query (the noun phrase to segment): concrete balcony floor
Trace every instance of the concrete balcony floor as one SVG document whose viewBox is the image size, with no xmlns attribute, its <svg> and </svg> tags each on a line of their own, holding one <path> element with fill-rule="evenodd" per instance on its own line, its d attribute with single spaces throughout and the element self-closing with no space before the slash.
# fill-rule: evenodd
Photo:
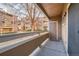
<svg viewBox="0 0 79 59">
<path fill-rule="evenodd" d="M 67 53 L 64 47 L 64 45 L 62 40 L 58 41 L 52 41 L 48 40 L 45 45 L 41 46 L 41 48 L 37 55 L 35 56 L 67 56 Z"/>
</svg>

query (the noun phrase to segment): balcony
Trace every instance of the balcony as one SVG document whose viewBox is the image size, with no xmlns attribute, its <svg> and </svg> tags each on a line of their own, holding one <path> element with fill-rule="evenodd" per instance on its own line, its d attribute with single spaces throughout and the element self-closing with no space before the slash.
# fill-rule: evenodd
<svg viewBox="0 0 79 59">
<path fill-rule="evenodd" d="M 21 4 L 17 4 L 16 3 L 17 7 L 15 7 L 15 4 L 5 4 L 5 3 L 2 5 L 6 5 L 10 8 L 6 10 L 12 15 L 13 15 L 12 19 L 8 19 L 10 20 L 14 20 L 12 22 L 13 26 L 12 29 L 13 27 L 12 31 L 13 33 L 9 35 L 7 33 L 7 35 L 0 35 L 0 56 L 68 56 L 77 55 L 75 56 L 79 55 L 79 29 L 78 31 L 79 27 L 79 15 L 78 17 L 79 13 L 78 14 L 79 10 L 79 7 L 78 9 L 79 4 L 62 3 L 58 4 L 59 3 L 45 3 L 47 4 L 41 3 L 34 4 L 28 3 Z M 34 8 L 36 8 L 37 6 L 36 12 L 38 12 L 34 14 L 37 16 L 35 16 L 31 14 L 35 12 L 35 9 L 31 10 L 29 6 L 30 6 Z M 4 18 L 0 19 L 1 21 L 0 20 L 1 23 L 0 24 L 3 24 L 5 22 L 1 22 L 5 17 L 3 16 Z M 1 31 L 0 29 L 1 34 L 2 34 L 2 25 L 0 27 Z M 20 10 L 22 8 L 24 9 L 19 12 L 18 10 Z M 29 20 L 30 24 L 26 21 Z M 27 27 L 26 25 L 28 24 L 29 26 Z M 12 12 L 14 10 L 16 11 Z M 24 12 L 21 11 L 25 10 L 24 11 Z M 17 11 L 17 15 L 16 13 Z M 30 15 L 29 13 L 30 11 Z M 41 16 L 40 14 L 41 12 Z M 38 13 L 38 17 L 37 15 Z M 17 8 L 18 7 L 20 8 Z M 11 10 L 11 13 L 10 12 Z"/>
<path fill-rule="evenodd" d="M 1 5 L 6 6 L 8 6 L 8 8 L 6 8 L 7 11 L 4 10 L 3 8 L 3 6 L 1 10 L 3 9 L 3 12 L 4 11 L 12 15 L 12 16 L 9 20 L 7 15 L 6 15 L 7 17 L 6 22 L 7 24 L 7 21 L 11 21 L 12 18 L 12 22 L 8 22 L 14 26 L 12 28 L 11 32 L 12 31 L 13 33 L 12 34 L 2 35 L 0 37 L 0 55 L 3 56 L 67 56 L 68 54 L 68 53 L 64 45 L 64 43 L 62 39 L 62 35 L 61 28 L 62 30 L 61 26 L 62 28 L 61 23 L 61 17 L 60 17 L 62 11 L 63 5 L 64 4 L 55 4 L 57 5 L 52 4 L 48 4 L 47 3 L 47 7 L 45 7 L 46 5 L 44 4 L 16 4 L 17 5 L 15 8 L 15 4 L 1 4 Z M 29 13 L 30 12 L 35 11 L 33 12 L 37 12 L 35 10 L 29 11 L 28 10 L 28 9 L 27 8 L 30 6 L 36 6 L 37 8 L 36 10 L 39 11 L 35 14 L 37 15 L 41 15 L 39 16 L 33 16 L 37 18 L 32 18 L 35 20 L 32 20 L 31 16 L 29 17 L 30 14 Z M 57 8 L 57 11 L 60 10 L 59 13 L 54 13 L 54 15 L 52 11 L 52 16 L 54 17 L 54 21 L 52 17 L 51 19 L 51 15 L 49 11 L 48 12 L 48 7 L 54 8 L 54 6 L 58 7 Z M 29 25 L 29 22 L 28 25 L 30 26 L 31 26 L 32 31 L 27 32 L 26 29 L 28 29 L 24 26 L 27 25 L 27 21 L 25 20 L 29 20 L 31 24 Z M 23 15 L 23 13 L 18 11 L 18 10 L 22 9 L 23 9 L 24 13 L 25 12 L 26 13 L 23 17 Z M 1 20 L 1 21 L 6 17 L 4 16 L 3 16 L 4 14 L 1 15 L 4 17 Z M 1 22 L 1 24 L 5 24 L 2 22 Z M 16 11 L 18 14 L 15 14 Z M 18 13 L 22 14 L 22 15 L 17 15 L 20 14 Z M 32 10 L 30 8 L 29 10 Z M 27 11 L 24 11 L 24 10 L 27 10 Z M 41 31 L 41 32 L 38 31 L 42 30 Z M 54 9 L 52 10 L 55 11 Z M 49 29 L 48 31 L 46 30 Z M 6 32 L 5 29 L 4 31 Z M 11 14 L 10 12 L 11 10 Z M 55 18 L 54 16 L 55 14 Z M 59 16 L 57 16 L 58 14 Z M 45 27 L 45 31 L 44 29 Z M 11 30 L 7 30 L 9 31 Z M 2 30 L 1 32 L 3 32 Z M 28 15 L 27 13 L 28 12 Z"/>
<path fill-rule="evenodd" d="M 31 33 L 29 36 L 24 36 L 25 34 L 27 33 L 23 34 L 25 33 L 21 34 L 15 34 L 20 38 L 15 39 L 15 35 L 14 38 L 13 35 L 10 35 L 10 37 L 7 36 L 8 37 L 3 36 L 5 37 L 1 37 L 3 38 L 1 39 L 6 39 L 4 38 L 8 39 L 10 41 L 6 41 L 4 40 L 5 42 L 2 41 L 2 43 L 1 43 L 0 43 L 0 55 L 10 55 L 8 56 L 13 55 L 17 56 L 15 55 L 20 56 L 26 55 L 25 56 L 27 55 L 32 56 L 47 56 L 50 55 L 50 56 L 54 55 L 52 56 L 57 55 L 61 55 L 59 56 L 63 55 L 66 56 L 67 54 L 63 45 L 63 43 L 60 39 L 60 41 L 53 41 L 49 40 L 49 33 L 47 32 L 43 32 L 45 33 L 39 33 L 41 34 L 35 33 L 36 34 L 32 33 L 34 34 Z M 14 40 L 10 40 L 11 39 L 13 39 L 11 37 L 13 37 Z M 1 42 L 1 41 L 1 40 L 0 38 L 0 42 Z M 21 39 L 20 37 L 21 35 Z M 24 37 L 22 37 L 23 35 Z"/>
</svg>

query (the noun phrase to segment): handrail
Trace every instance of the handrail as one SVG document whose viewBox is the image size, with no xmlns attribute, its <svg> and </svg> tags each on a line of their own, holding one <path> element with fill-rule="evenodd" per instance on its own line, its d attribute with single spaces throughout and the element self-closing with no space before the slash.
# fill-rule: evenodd
<svg viewBox="0 0 79 59">
<path fill-rule="evenodd" d="M 4 35 L 0 36 L 0 43 L 3 42 L 13 40 L 15 39 L 24 37 L 34 35 L 38 33 L 36 32 L 27 32 L 23 33 L 16 33 Z"/>
</svg>

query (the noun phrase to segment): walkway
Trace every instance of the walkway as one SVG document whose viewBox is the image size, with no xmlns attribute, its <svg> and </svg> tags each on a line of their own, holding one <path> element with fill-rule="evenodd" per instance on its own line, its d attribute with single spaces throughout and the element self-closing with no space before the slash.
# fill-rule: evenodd
<svg viewBox="0 0 79 59">
<path fill-rule="evenodd" d="M 67 56 L 67 53 L 66 52 L 62 41 L 52 41 L 48 40 L 46 44 L 43 46 L 41 46 L 41 48 L 38 54 L 36 55 L 39 56 Z"/>
</svg>

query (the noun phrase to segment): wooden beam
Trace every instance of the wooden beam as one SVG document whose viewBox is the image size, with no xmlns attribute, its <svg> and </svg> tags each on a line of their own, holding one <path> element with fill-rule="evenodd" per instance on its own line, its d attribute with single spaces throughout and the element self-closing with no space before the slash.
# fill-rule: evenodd
<svg viewBox="0 0 79 59">
<path fill-rule="evenodd" d="M 37 3 L 38 7 L 40 7 L 40 8 L 48 18 L 49 20 L 50 18 L 43 7 L 40 3 Z"/>
</svg>

